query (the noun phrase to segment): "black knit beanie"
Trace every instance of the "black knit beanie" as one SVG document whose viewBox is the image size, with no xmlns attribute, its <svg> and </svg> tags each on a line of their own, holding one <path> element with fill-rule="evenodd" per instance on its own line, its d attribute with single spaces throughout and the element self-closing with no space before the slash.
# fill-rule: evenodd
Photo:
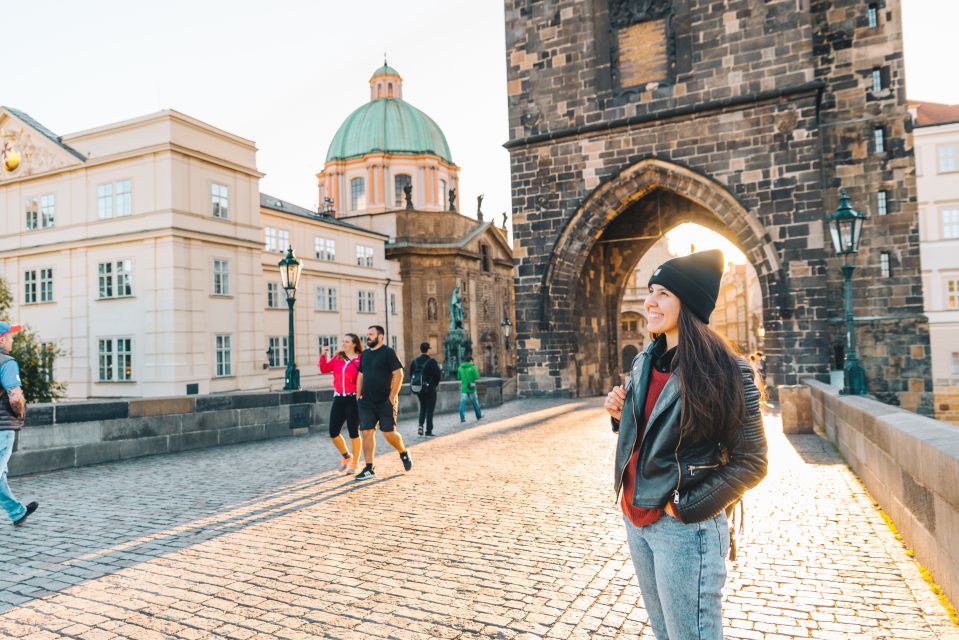
<svg viewBox="0 0 959 640">
<path fill-rule="evenodd" d="M 710 315 L 715 307 L 724 268 L 723 255 L 720 250 L 709 250 L 670 260 L 657 267 L 647 285 L 659 284 L 677 296 L 683 305 L 702 321 L 708 324 Z"/>
</svg>

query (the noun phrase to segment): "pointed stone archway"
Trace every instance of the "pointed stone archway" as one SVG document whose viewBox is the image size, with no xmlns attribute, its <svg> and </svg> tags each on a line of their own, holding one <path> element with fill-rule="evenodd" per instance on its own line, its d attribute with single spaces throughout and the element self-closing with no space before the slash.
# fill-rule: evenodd
<svg viewBox="0 0 959 640">
<path fill-rule="evenodd" d="M 586 197 L 557 238 L 542 278 L 539 334 L 549 341 L 548 350 L 560 350 L 562 366 L 546 371 L 529 368 L 528 375 L 537 376 L 541 385 L 545 376 L 553 377 L 555 388 L 580 396 L 602 393 L 618 380 L 621 351 L 617 342 L 618 310 L 627 281 L 637 261 L 667 230 L 685 222 L 694 222 L 716 231 L 740 247 L 758 274 L 763 294 L 767 351 L 778 352 L 782 348 L 783 321 L 792 317 L 792 304 L 780 258 L 760 221 L 719 182 L 678 164 L 651 157 L 641 159 L 603 184 Z"/>
</svg>

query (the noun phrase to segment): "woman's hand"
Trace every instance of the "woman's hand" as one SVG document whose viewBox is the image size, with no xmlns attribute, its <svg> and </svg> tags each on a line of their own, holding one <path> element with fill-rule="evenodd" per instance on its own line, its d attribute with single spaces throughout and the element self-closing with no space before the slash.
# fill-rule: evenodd
<svg viewBox="0 0 959 640">
<path fill-rule="evenodd" d="M 616 386 L 607 395 L 604 407 L 611 416 L 616 420 L 620 420 L 622 411 L 626 397 L 626 389 L 622 386 Z"/>
</svg>

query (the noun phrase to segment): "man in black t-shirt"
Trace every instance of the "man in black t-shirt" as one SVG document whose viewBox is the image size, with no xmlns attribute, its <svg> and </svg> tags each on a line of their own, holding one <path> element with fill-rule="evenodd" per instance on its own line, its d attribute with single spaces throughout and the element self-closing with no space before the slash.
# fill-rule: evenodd
<svg viewBox="0 0 959 640">
<path fill-rule="evenodd" d="M 363 451 L 366 465 L 362 472 L 355 476 L 355 480 L 365 480 L 374 477 L 375 429 L 378 423 L 384 437 L 399 453 L 406 472 L 412 469 L 412 463 L 401 436 L 395 429 L 397 419 L 398 395 L 403 379 L 403 368 L 394 350 L 385 345 L 384 328 L 375 324 L 368 329 L 367 343 L 368 349 L 362 353 L 357 383 L 358 410 Z"/>
</svg>

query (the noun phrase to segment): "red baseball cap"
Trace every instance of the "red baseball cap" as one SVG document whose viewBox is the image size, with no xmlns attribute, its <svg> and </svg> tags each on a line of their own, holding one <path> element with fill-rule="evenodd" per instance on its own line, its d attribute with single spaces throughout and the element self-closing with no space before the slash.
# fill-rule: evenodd
<svg viewBox="0 0 959 640">
<path fill-rule="evenodd" d="M 0 321 L 0 337 L 4 336 L 9 333 L 16 333 L 22 330 L 22 326 L 18 325 L 12 325 L 4 321 Z"/>
</svg>

